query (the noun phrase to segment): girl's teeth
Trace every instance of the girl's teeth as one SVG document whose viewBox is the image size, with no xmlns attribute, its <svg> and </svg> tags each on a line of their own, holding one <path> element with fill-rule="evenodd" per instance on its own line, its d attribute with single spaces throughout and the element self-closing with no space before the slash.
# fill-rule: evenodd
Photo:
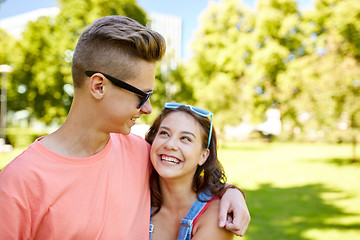
<svg viewBox="0 0 360 240">
<path fill-rule="evenodd" d="M 165 156 L 162 156 L 161 159 L 163 161 L 176 164 L 178 164 L 181 162 L 177 159 L 172 157 Z"/>
</svg>

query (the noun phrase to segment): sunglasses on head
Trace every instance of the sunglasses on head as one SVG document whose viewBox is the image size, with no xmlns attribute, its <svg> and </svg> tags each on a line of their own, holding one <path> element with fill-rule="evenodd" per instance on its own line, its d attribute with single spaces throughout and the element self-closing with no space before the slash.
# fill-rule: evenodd
<svg viewBox="0 0 360 240">
<path fill-rule="evenodd" d="M 96 73 L 99 73 L 106 77 L 109 80 L 115 85 L 121 88 L 129 91 L 139 96 L 140 102 L 138 106 L 136 107 L 139 109 L 143 106 L 150 97 L 153 92 L 154 91 L 145 92 L 125 82 L 121 80 L 104 73 L 95 71 L 85 71 L 85 74 L 89 77 L 90 77 Z"/>
<path fill-rule="evenodd" d="M 203 117 L 211 117 L 210 127 L 209 134 L 207 149 L 209 149 L 212 133 L 213 115 L 213 113 L 207 110 L 190 105 L 182 104 L 183 103 L 168 102 L 170 103 L 165 103 L 164 108 L 172 109 L 176 109 L 182 106 L 188 107 L 190 110 L 199 115 Z"/>
</svg>

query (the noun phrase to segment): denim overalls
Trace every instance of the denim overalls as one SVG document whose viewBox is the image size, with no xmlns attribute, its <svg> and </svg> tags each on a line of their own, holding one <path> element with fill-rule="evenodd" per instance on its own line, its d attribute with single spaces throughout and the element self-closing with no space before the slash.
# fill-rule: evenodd
<svg viewBox="0 0 360 240">
<path fill-rule="evenodd" d="M 177 240 L 190 240 L 191 238 L 192 229 L 193 225 L 193 221 L 201 211 L 203 209 L 207 202 L 209 200 L 213 197 L 212 196 L 208 191 L 204 191 L 200 193 L 198 197 L 193 204 L 187 214 L 185 218 L 181 219 L 181 225 L 178 236 Z M 150 235 L 149 239 L 151 239 L 151 235 L 153 230 L 153 226 L 151 223 L 151 219 L 150 222 Z M 198 200 L 201 199 L 202 201 Z"/>
</svg>

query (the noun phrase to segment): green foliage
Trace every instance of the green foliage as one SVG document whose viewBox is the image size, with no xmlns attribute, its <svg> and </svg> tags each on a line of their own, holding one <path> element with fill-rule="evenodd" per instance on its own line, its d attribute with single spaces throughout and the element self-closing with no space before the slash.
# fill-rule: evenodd
<svg viewBox="0 0 360 240">
<path fill-rule="evenodd" d="M 287 60 L 291 55 L 295 57 L 304 53 L 301 49 L 301 35 L 298 29 L 300 20 L 295 1 L 259 1 L 257 10 L 253 12 L 246 7 L 241 1 L 224 0 L 217 3 L 213 3 L 203 15 L 202 24 L 193 45 L 194 51 L 194 56 L 188 66 L 188 77 L 195 89 L 202 89 L 195 92 L 197 104 L 208 108 L 222 117 L 219 121 L 220 126 L 239 123 L 244 115 L 248 115 L 256 122 L 262 122 L 264 114 L 268 107 L 274 107 L 279 103 L 278 92 L 277 75 L 286 69 Z M 223 96 L 219 96 L 219 91 L 224 91 Z"/>
<path fill-rule="evenodd" d="M 16 62 L 13 74 L 14 77 L 9 90 L 9 109 L 16 110 L 27 109 L 31 115 L 47 123 L 51 123 L 55 119 L 63 120 L 70 105 L 70 96 L 66 95 L 64 91 L 64 86 L 66 78 L 63 78 L 64 72 L 64 64 L 67 68 L 71 67 L 65 61 L 54 45 L 56 38 L 55 32 L 56 28 L 54 24 L 49 23 L 53 20 L 48 17 L 41 17 L 35 22 L 29 23 L 26 30 L 23 35 L 22 40 L 18 43 L 17 47 L 21 52 Z M 23 91 L 19 92 L 19 87 L 23 87 Z"/>
<path fill-rule="evenodd" d="M 16 40 L 5 31 L 4 30 L 0 28 L 0 47 L 1 45 L 0 52 L 0 64 L 5 64 L 9 65 L 12 63 L 13 57 L 12 49 L 13 49 L 16 43 Z"/>
<path fill-rule="evenodd" d="M 312 140 L 318 140 L 322 137 L 328 139 L 356 139 L 359 132 L 360 123 L 357 117 L 360 112 L 360 105 L 356 103 L 360 102 L 360 68 L 358 54 L 358 49 L 354 46 L 360 31 L 360 27 L 352 25 L 352 22 L 360 21 L 360 12 L 355 1 L 318 1 L 315 9 L 304 15 L 303 29 L 305 33 L 311 36 L 307 48 L 309 54 L 291 61 L 287 66 L 287 70 L 278 76 L 281 89 L 280 93 L 283 121 L 296 123 L 292 126 L 298 126 L 302 129 L 303 135 L 318 135 Z M 349 129 L 351 133 L 348 137 L 344 138 L 344 134 L 349 134 Z M 310 116 L 303 119 L 304 114 Z M 356 37 L 349 33 L 355 33 Z M 350 24 L 349 19 L 353 19 Z"/>
<path fill-rule="evenodd" d="M 19 48 L 17 48 L 18 44 L 17 40 L 11 36 L 4 30 L 0 28 L 0 65 L 10 65 L 13 69 L 17 67 L 15 63 L 18 59 L 20 54 L 20 52 Z M 12 85 L 14 80 L 14 74 L 8 74 L 7 77 L 8 81 L 7 82 L 7 87 L 10 89 Z M 8 90 L 8 94 L 7 92 L 8 97 L 12 94 L 11 89 L 10 91 Z M 2 82 L 1 80 L 0 82 L 0 86 L 1 86 Z M 1 74 L 0 77 L 2 77 Z"/>
<path fill-rule="evenodd" d="M 224 125 L 226 120 L 234 119 L 235 120 L 240 117 L 240 113 L 244 113 L 243 106 L 240 101 L 246 95 L 242 90 L 242 83 L 241 78 L 250 62 L 250 58 L 246 62 L 251 50 L 250 40 L 247 33 L 253 29 L 251 22 L 252 18 L 249 11 L 240 1 L 234 0 L 228 0 L 218 3 L 214 3 L 210 4 L 208 10 L 204 12 L 201 20 L 202 24 L 196 36 L 196 39 L 193 44 L 194 56 L 187 65 L 186 80 L 194 89 L 194 99 L 197 105 L 208 109 L 218 114 L 222 118 L 215 118 L 215 124 L 220 127 Z"/>
<path fill-rule="evenodd" d="M 14 62 L 14 70 L 9 88 L 9 94 L 8 98 L 9 110 L 15 111 L 27 109 L 32 117 L 47 124 L 58 123 L 62 123 L 65 119 L 73 98 L 71 71 L 71 63 L 72 53 L 75 47 L 76 41 L 86 26 L 96 19 L 103 16 L 116 14 L 128 16 L 137 20 L 144 25 L 147 21 L 146 14 L 140 7 L 136 5 L 136 1 L 132 0 L 63 0 L 59 2 L 62 11 L 55 18 L 45 17 L 40 17 L 37 21 L 29 23 L 16 47 L 19 52 L 18 58 Z"/>
<path fill-rule="evenodd" d="M 197 35 L 193 43 L 194 56 L 187 65 L 186 78 L 194 90 L 195 104 L 211 109 L 215 114 L 218 126 L 239 124 L 245 116 L 253 123 L 259 123 L 265 121 L 265 112 L 270 108 L 277 108 L 281 111 L 284 133 L 291 139 L 317 140 L 324 139 L 336 139 L 333 134 L 342 129 L 350 129 L 359 132 L 360 125 L 358 121 L 360 96 L 360 67 L 359 54 L 360 36 L 360 7 L 356 0 L 325 0 L 315 1 L 314 8 L 302 12 L 298 10 L 296 0 L 271 0 L 257 1 L 257 8 L 250 10 L 240 1 L 223 0 L 219 2 L 211 4 L 204 13 Z"/>
<path fill-rule="evenodd" d="M 360 47 L 360 6 L 357 0 L 322 0 L 314 1 L 314 7 L 301 12 L 295 0 L 269 0 L 257 1 L 256 8 L 250 9 L 240 0 L 222 0 L 218 2 L 211 2 L 201 17 L 201 22 L 192 45 L 194 55 L 187 63 L 179 64 L 176 69 L 170 68 L 170 60 L 166 57 L 156 71 L 155 90 L 152 98 L 153 114 L 144 118 L 144 122 L 151 123 L 163 106 L 165 101 L 179 101 L 204 107 L 215 113 L 215 126 L 220 129 L 227 125 L 238 125 L 245 118 L 255 124 L 265 121 L 265 112 L 270 108 L 277 108 L 281 111 L 284 139 L 320 140 L 325 139 L 358 139 L 360 127 Z M 72 99 L 72 92 L 70 67 L 72 54 L 76 41 L 83 29 L 96 18 L 112 14 L 127 15 L 146 25 L 147 20 L 145 12 L 137 6 L 135 0 L 60 0 L 61 12 L 56 18 L 43 17 L 29 24 L 21 39 L 17 41 L 0 30 L 0 61 L 14 66 L 14 73 L 9 75 L 8 105 L 10 111 L 27 110 L 31 116 L 48 124 L 63 122 L 70 107 Z M 344 138 L 349 129 L 352 133 L 350 138 Z"/>
</svg>

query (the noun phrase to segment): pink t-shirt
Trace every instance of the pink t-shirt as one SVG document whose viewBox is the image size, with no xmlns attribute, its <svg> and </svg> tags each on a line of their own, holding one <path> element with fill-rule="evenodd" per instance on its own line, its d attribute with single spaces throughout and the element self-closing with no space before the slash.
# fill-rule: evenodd
<svg viewBox="0 0 360 240">
<path fill-rule="evenodd" d="M 150 212 L 150 201 L 149 178 L 151 166 L 149 159 L 149 145 L 141 138 L 132 134 L 128 135 L 111 134 L 109 142 L 102 151 L 90 157 L 84 158 L 70 158 L 59 155 L 44 147 L 38 139 L 26 150 L 3 169 L 0 175 L 0 239 L 74 239 L 78 240 L 105 239 L 148 239 Z"/>
</svg>

